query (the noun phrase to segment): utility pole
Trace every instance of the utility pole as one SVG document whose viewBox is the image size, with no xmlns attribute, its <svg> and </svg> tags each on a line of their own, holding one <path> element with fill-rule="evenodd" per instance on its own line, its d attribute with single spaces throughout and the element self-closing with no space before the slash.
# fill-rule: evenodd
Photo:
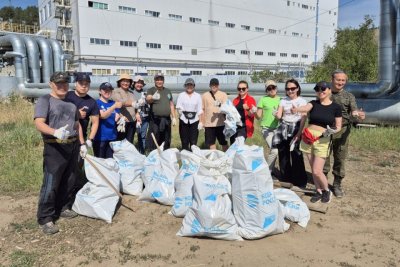
<svg viewBox="0 0 400 267">
<path fill-rule="evenodd" d="M 138 76 L 139 72 L 138 69 L 139 71 L 139 42 L 142 36 L 143 35 L 140 35 L 137 40 L 136 44 L 137 50 L 137 60 L 136 58 L 137 62 L 137 69 L 136 73 Z"/>
</svg>

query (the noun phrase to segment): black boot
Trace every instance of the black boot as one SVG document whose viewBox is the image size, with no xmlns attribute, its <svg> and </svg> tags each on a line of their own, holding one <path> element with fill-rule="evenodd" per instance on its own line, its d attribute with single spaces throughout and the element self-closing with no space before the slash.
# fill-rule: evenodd
<svg viewBox="0 0 400 267">
<path fill-rule="evenodd" d="M 341 185 L 342 181 L 343 178 L 338 176 L 334 176 L 333 189 L 333 191 L 336 197 L 338 198 L 342 198 L 344 196 L 344 192 Z"/>
</svg>

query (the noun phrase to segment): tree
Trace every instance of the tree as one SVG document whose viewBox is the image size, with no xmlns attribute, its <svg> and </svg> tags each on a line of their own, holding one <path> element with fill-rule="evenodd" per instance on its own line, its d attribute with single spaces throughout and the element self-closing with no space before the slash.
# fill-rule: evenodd
<svg viewBox="0 0 400 267">
<path fill-rule="evenodd" d="M 331 47 L 329 46 L 325 47 L 324 55 L 322 61 L 311 68 L 306 78 L 307 82 L 313 83 L 323 80 L 327 81 L 331 80 L 330 74 L 336 69 L 340 69 L 346 72 L 352 81 L 364 81 L 373 82 L 377 80 L 378 72 L 378 44 L 376 34 L 377 31 L 372 19 L 367 15 L 358 29 L 346 28 L 337 30 L 336 37 L 336 45 Z"/>
<path fill-rule="evenodd" d="M 16 23 L 20 23 L 24 22 L 29 25 L 33 25 L 35 23 L 39 24 L 39 20 L 38 9 L 36 6 L 28 6 L 27 8 L 23 9 L 20 7 L 15 7 L 17 8 L 7 6 L 0 9 L 0 17 L 4 20 L 2 21 L 7 21 L 11 19 Z"/>
<path fill-rule="evenodd" d="M 254 72 L 251 77 L 252 82 L 255 83 L 263 83 L 267 81 L 268 80 L 273 80 L 277 82 L 285 82 L 286 80 L 290 78 L 288 74 L 284 72 L 274 72 L 274 73 L 267 69 L 259 72 Z"/>
</svg>

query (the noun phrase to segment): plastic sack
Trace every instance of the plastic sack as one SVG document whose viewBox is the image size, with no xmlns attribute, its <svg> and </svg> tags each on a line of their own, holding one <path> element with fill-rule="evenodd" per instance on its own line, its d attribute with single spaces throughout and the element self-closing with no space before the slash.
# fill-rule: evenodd
<svg viewBox="0 0 400 267">
<path fill-rule="evenodd" d="M 269 171 L 268 165 L 265 161 L 263 147 L 253 146 L 241 145 L 237 151 L 233 160 L 232 187 L 232 198 L 234 215 L 239 226 L 239 234 L 246 239 L 258 239 L 270 235 L 282 233 L 288 229 L 289 225 L 284 220 L 284 213 L 280 204 L 274 195 L 272 178 Z"/>
<path fill-rule="evenodd" d="M 182 164 L 178 175 L 175 180 L 175 201 L 170 213 L 176 217 L 184 217 L 188 209 L 192 206 L 193 200 L 192 188 L 193 186 L 193 176 L 198 172 L 200 164 L 201 157 L 187 150 L 183 150 L 180 155 Z"/>
<path fill-rule="evenodd" d="M 303 202 L 299 196 L 294 192 L 288 189 L 282 188 L 278 188 L 273 190 L 276 198 L 280 201 L 283 207 L 285 218 L 293 222 L 297 222 L 301 227 L 306 227 L 310 218 L 310 212 L 305 202 Z"/>
<path fill-rule="evenodd" d="M 193 206 L 187 212 L 182 222 L 182 226 L 176 235 L 181 236 L 205 236 L 217 239 L 230 240 L 243 240 L 237 233 L 238 227 L 232 212 L 232 204 L 229 196 L 231 192 L 231 186 L 226 176 L 225 176 L 229 166 L 229 160 L 223 152 L 215 150 L 193 150 L 194 153 L 202 157 L 198 173 L 194 175 L 193 194 Z"/>
<path fill-rule="evenodd" d="M 146 157 L 139 152 L 138 151 L 135 146 L 125 139 L 121 141 L 110 142 L 110 145 L 114 152 L 112 157 L 117 161 L 119 168 L 119 172 L 121 176 L 121 189 L 123 193 L 137 196 L 140 195 L 143 189 L 143 182 L 141 178 L 141 174 L 143 171 L 143 164 Z"/>
<path fill-rule="evenodd" d="M 119 197 L 115 191 L 110 187 L 101 175 L 101 174 L 113 185 L 116 190 L 119 190 L 120 180 L 120 175 L 118 172 L 118 165 L 115 160 L 110 158 L 108 159 L 97 158 L 89 155 L 87 155 L 85 159 L 85 171 L 88 182 L 77 192 L 72 209 L 76 212 L 81 215 L 106 221 L 107 223 L 111 223 L 117 204 L 119 201 Z M 87 161 L 90 160 L 91 164 Z"/>
<path fill-rule="evenodd" d="M 240 115 L 236 108 L 230 100 L 227 100 L 220 108 L 220 112 L 226 115 L 226 118 L 224 122 L 225 126 L 223 132 L 226 138 L 229 138 L 235 134 L 237 130 L 237 125 L 242 126 L 241 116 Z"/>
<path fill-rule="evenodd" d="M 179 153 L 178 149 L 173 148 L 162 151 L 163 145 L 161 147 L 161 153 L 156 149 L 151 152 L 146 158 L 144 162 L 144 170 L 142 174 L 142 179 L 144 183 L 145 187 L 138 200 L 152 202 L 156 201 L 165 205 L 173 205 L 175 197 L 174 195 L 175 189 L 175 179 L 179 171 L 178 159 Z"/>
</svg>

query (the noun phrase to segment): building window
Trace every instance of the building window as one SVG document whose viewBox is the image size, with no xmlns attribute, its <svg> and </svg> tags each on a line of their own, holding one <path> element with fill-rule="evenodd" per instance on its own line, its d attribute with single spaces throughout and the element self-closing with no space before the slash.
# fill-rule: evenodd
<svg viewBox="0 0 400 267">
<path fill-rule="evenodd" d="M 182 46 L 180 45 L 169 45 L 169 49 L 172 50 L 182 50 Z"/>
<path fill-rule="evenodd" d="M 228 54 L 235 54 L 235 50 L 233 49 L 225 49 L 225 53 Z"/>
<path fill-rule="evenodd" d="M 238 75 L 248 75 L 248 72 L 246 71 L 238 71 Z"/>
<path fill-rule="evenodd" d="M 108 39 L 94 38 L 90 38 L 90 44 L 103 45 L 110 45 L 110 40 Z"/>
<path fill-rule="evenodd" d="M 336 12 L 334 12 L 335 17 L 336 16 Z"/>
<path fill-rule="evenodd" d="M 179 76 L 180 72 L 179 70 L 166 70 L 166 75 L 169 76 Z"/>
<path fill-rule="evenodd" d="M 108 10 L 108 4 L 106 3 L 97 2 L 93 1 L 88 1 L 88 6 L 92 8 L 100 9 L 104 10 Z"/>
<path fill-rule="evenodd" d="M 262 56 L 263 55 L 263 51 L 255 51 L 255 55 Z"/>
<path fill-rule="evenodd" d="M 235 28 L 235 24 L 233 23 L 225 23 L 226 27 L 231 28 Z"/>
<path fill-rule="evenodd" d="M 235 75 L 235 71 L 225 71 L 225 75 Z"/>
<path fill-rule="evenodd" d="M 264 28 L 260 27 L 255 27 L 255 30 L 258 32 L 264 32 Z"/>
<path fill-rule="evenodd" d="M 276 53 L 274 52 L 268 52 L 268 56 L 276 56 Z"/>
<path fill-rule="evenodd" d="M 303 54 L 302 57 L 303 58 L 307 59 L 308 57 L 308 55 L 307 54 Z"/>
<path fill-rule="evenodd" d="M 212 20 L 208 20 L 208 24 L 214 26 L 219 26 L 219 21 Z"/>
<path fill-rule="evenodd" d="M 180 15 L 173 14 L 169 14 L 169 18 L 175 20 L 182 21 L 182 16 Z"/>
<path fill-rule="evenodd" d="M 137 43 L 134 41 L 122 41 L 121 39 L 120 44 L 120 46 L 132 47 L 136 47 Z"/>
<path fill-rule="evenodd" d="M 92 69 L 92 75 L 111 75 L 111 69 Z"/>
<path fill-rule="evenodd" d="M 300 34 L 296 32 L 292 32 L 292 36 L 298 37 L 299 35 Z"/>
<path fill-rule="evenodd" d="M 242 30 L 248 30 L 249 31 L 250 30 L 250 26 L 246 25 L 241 25 Z"/>
<path fill-rule="evenodd" d="M 287 1 L 287 6 L 290 6 L 290 1 Z"/>
<path fill-rule="evenodd" d="M 248 50 L 241 50 L 241 54 L 244 55 L 249 55 L 250 51 Z"/>
<path fill-rule="evenodd" d="M 298 58 L 298 54 L 291 54 L 291 57 L 294 58 Z"/>
<path fill-rule="evenodd" d="M 277 32 L 277 30 L 275 29 L 270 29 L 267 31 L 271 34 L 276 34 Z"/>
<path fill-rule="evenodd" d="M 191 55 L 197 55 L 197 49 L 191 49 Z"/>
<path fill-rule="evenodd" d="M 126 74 L 133 75 L 134 71 L 131 69 L 116 69 L 116 73 L 117 75 Z"/>
<path fill-rule="evenodd" d="M 287 57 L 287 53 L 280 53 L 280 57 Z"/>
<path fill-rule="evenodd" d="M 190 19 L 189 17 L 190 22 L 195 23 L 201 23 L 202 19 L 201 21 L 201 18 L 190 17 Z"/>
<path fill-rule="evenodd" d="M 146 47 L 148 48 L 155 49 L 161 49 L 161 44 L 155 43 L 146 43 Z"/>
<path fill-rule="evenodd" d="M 202 75 L 202 71 L 196 70 L 192 71 L 191 69 L 190 74 L 191 75 Z"/>
<path fill-rule="evenodd" d="M 304 9 L 308 9 L 308 5 L 302 4 L 302 8 Z"/>
<path fill-rule="evenodd" d="M 150 76 L 154 76 L 159 73 L 161 73 L 161 70 L 147 70 L 147 74 Z"/>
<path fill-rule="evenodd" d="M 145 10 L 145 15 L 147 16 L 158 17 L 160 16 L 160 12 L 148 10 Z"/>
<path fill-rule="evenodd" d="M 129 7 L 125 6 L 119 6 L 119 12 L 130 13 L 136 13 L 136 8 Z"/>
</svg>

